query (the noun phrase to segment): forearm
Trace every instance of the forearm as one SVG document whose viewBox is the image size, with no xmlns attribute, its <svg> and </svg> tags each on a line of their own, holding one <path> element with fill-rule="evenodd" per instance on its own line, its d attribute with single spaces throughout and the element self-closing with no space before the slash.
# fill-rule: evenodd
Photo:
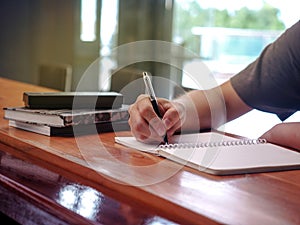
<svg viewBox="0 0 300 225">
<path fill-rule="evenodd" d="M 269 142 L 283 146 L 289 147 L 300 150 L 300 136 L 299 132 L 300 124 L 299 122 L 292 122 L 290 123 L 283 123 L 275 125 L 274 127 L 261 136 L 261 138 L 264 138 Z"/>
<path fill-rule="evenodd" d="M 211 117 L 210 108 L 206 97 L 204 91 L 196 90 L 192 91 L 191 91 L 184 95 L 174 100 L 174 102 L 179 102 L 183 107 L 182 106 L 183 111 L 182 113 L 183 115 L 181 123 L 181 128 L 180 126 L 181 131 L 198 131 L 202 128 L 204 129 L 210 127 L 211 127 Z"/>
<path fill-rule="evenodd" d="M 185 119 L 182 125 L 182 129 L 190 131 L 195 130 L 213 128 L 217 128 L 221 125 L 227 122 L 236 118 L 252 109 L 243 102 L 236 93 L 231 85 L 229 81 L 218 87 L 207 90 L 198 90 L 192 91 L 183 96 L 182 96 L 175 100 L 180 102 L 184 105 L 185 113 Z"/>
<path fill-rule="evenodd" d="M 182 126 L 182 131 L 198 131 L 201 129 L 216 128 L 225 122 L 226 117 L 223 117 L 226 115 L 224 103 L 222 95 L 220 90 L 212 89 L 210 90 L 196 90 L 192 91 L 181 97 L 175 100 L 183 104 L 184 111 L 185 117 L 184 115 L 184 120 Z"/>
</svg>

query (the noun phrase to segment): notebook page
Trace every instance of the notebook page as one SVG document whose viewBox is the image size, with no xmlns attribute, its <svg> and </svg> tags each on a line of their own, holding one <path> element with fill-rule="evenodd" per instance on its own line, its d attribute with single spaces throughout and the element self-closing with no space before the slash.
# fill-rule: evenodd
<svg viewBox="0 0 300 225">
<path fill-rule="evenodd" d="M 170 140 L 170 144 L 164 147 L 146 144 L 138 141 L 133 137 L 115 137 L 115 141 L 128 147 L 134 148 L 141 151 L 158 154 L 183 165 L 186 165 L 205 172 L 223 175 L 232 174 L 275 171 L 293 169 L 300 169 L 300 153 L 289 149 L 268 143 L 258 144 L 255 142 L 251 143 L 243 142 L 243 140 L 227 136 L 220 133 L 212 132 L 208 132 L 204 133 L 193 133 L 173 136 Z M 188 147 L 189 144 L 194 144 L 198 145 L 202 143 L 207 144 L 201 147 Z M 178 144 L 177 147 L 173 144 Z"/>
<path fill-rule="evenodd" d="M 159 146 L 157 145 L 146 144 L 138 141 L 133 137 L 129 136 L 131 137 L 115 137 L 115 142 L 123 145 L 127 147 L 133 148 L 138 150 L 141 151 L 150 153 L 154 154 L 158 154 L 157 147 Z"/>
<path fill-rule="evenodd" d="M 265 144 L 241 145 L 194 148 L 165 148 L 159 150 L 159 154 L 169 159 L 185 165 L 190 166 L 196 169 L 215 174 L 236 174 L 241 173 L 264 172 L 292 169 L 300 169 L 300 153 L 275 145 L 269 143 Z"/>
<path fill-rule="evenodd" d="M 238 140 L 238 139 L 213 132 L 209 132 L 205 133 L 196 133 L 177 135 L 172 136 L 169 141 L 171 143 L 183 143 L 181 144 L 190 143 L 208 143 L 226 141 L 233 141 Z M 131 136 L 127 137 L 120 137 L 116 136 L 115 138 L 115 142 L 131 148 L 137 149 L 137 150 L 145 152 L 157 154 L 159 152 L 157 152 L 159 145 L 148 144 L 137 141 L 134 137 Z"/>
</svg>

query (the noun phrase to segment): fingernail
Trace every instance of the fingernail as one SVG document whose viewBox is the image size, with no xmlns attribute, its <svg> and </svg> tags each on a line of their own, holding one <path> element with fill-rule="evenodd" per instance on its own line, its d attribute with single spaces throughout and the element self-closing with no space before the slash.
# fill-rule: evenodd
<svg viewBox="0 0 300 225">
<path fill-rule="evenodd" d="M 172 122 L 168 119 L 164 119 L 166 120 L 163 120 L 163 122 L 165 125 L 168 130 L 169 128 L 169 127 L 171 123 Z"/>
<path fill-rule="evenodd" d="M 165 135 L 166 131 L 166 130 L 163 126 L 159 126 L 157 129 L 157 132 L 159 136 L 161 136 Z"/>
</svg>

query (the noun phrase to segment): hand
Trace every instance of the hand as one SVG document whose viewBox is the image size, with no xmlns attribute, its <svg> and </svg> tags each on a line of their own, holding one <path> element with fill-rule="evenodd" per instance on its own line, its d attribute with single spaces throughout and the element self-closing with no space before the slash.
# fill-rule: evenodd
<svg viewBox="0 0 300 225">
<path fill-rule="evenodd" d="M 276 144 L 283 146 L 292 148 L 300 150 L 300 132 L 299 134 L 300 126 L 300 122 L 291 122 L 287 123 L 284 123 L 278 124 L 273 127 L 268 131 L 261 136 L 261 138 L 265 138 L 268 142 Z"/>
<path fill-rule="evenodd" d="M 148 95 L 140 95 L 137 99 L 135 103 L 130 106 L 129 111 L 130 116 L 129 120 L 129 124 L 131 128 L 131 132 L 136 139 L 140 141 L 149 143 L 154 142 L 162 142 L 165 135 L 172 136 L 176 131 L 180 129 L 184 115 L 184 108 L 182 103 L 176 102 L 172 102 L 166 99 L 160 98 L 157 99 L 160 112 L 163 117 L 162 119 L 157 116 L 152 106 Z"/>
</svg>

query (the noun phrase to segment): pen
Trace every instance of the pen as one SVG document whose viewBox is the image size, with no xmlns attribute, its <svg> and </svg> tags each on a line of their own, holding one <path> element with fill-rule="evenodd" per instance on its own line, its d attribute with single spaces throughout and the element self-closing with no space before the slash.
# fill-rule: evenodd
<svg viewBox="0 0 300 225">
<path fill-rule="evenodd" d="M 143 77 L 146 88 L 146 90 L 149 95 L 150 100 L 153 108 L 155 112 L 159 118 L 163 118 L 162 117 L 160 113 L 154 90 L 149 76 L 148 76 L 147 72 L 143 72 Z M 164 141 L 167 145 L 168 144 L 167 133 L 164 137 Z"/>
</svg>

